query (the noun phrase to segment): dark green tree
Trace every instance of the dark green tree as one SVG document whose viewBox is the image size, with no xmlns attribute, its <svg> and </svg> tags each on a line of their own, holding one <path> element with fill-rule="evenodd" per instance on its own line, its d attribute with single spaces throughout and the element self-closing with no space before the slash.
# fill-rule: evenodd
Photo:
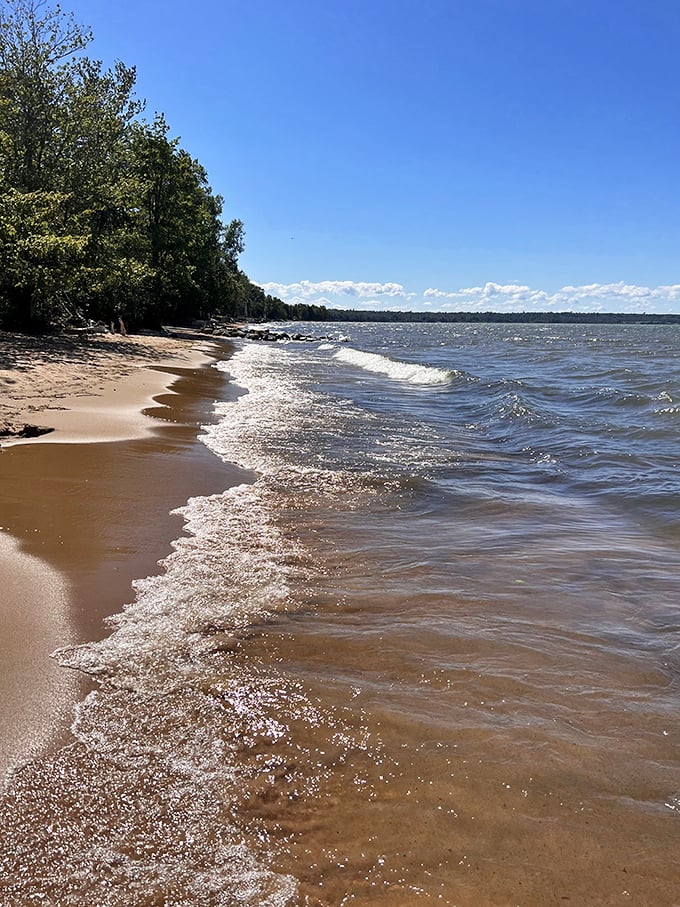
<svg viewBox="0 0 680 907">
<path fill-rule="evenodd" d="M 243 224 L 237 219 L 222 223 L 223 199 L 212 191 L 204 168 L 172 138 L 162 114 L 149 124 L 138 119 L 144 105 L 134 98 L 135 70 L 119 62 L 109 71 L 83 54 L 93 35 L 70 15 L 42 0 L 0 0 L 0 325 L 35 331 L 81 317 L 157 326 L 166 321 L 183 321 L 216 313 L 231 315 L 267 314 L 270 304 L 237 265 L 244 246 Z"/>
<path fill-rule="evenodd" d="M 184 320 L 189 317 L 203 317 L 222 307 L 222 301 L 233 292 L 233 279 L 237 271 L 238 254 L 243 250 L 243 224 L 235 219 L 225 228 L 221 221 L 223 202 L 210 188 L 204 168 L 180 146 L 178 139 L 168 139 L 168 127 L 163 116 L 159 114 L 152 124 L 136 124 L 131 149 L 132 195 L 137 197 L 132 209 L 149 278 L 146 287 L 145 320 L 150 321 Z"/>
<path fill-rule="evenodd" d="M 131 98 L 136 74 L 119 63 L 112 71 L 103 72 L 101 65 L 80 55 L 92 36 L 89 31 L 79 26 L 71 16 L 34 0 L 4 0 L 0 6 L 0 238 L 4 268 L 0 280 L 0 315 L 8 325 L 32 329 L 43 327 L 81 307 L 89 293 L 88 287 L 103 235 L 121 220 L 120 176 L 128 125 L 141 106 Z"/>
</svg>

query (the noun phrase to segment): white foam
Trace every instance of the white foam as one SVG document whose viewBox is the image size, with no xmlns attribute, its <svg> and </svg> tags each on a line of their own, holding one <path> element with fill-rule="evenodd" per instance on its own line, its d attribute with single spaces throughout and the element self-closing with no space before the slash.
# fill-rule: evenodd
<svg viewBox="0 0 680 907">
<path fill-rule="evenodd" d="M 419 385 L 439 385 L 450 384 L 458 374 L 456 371 L 402 361 L 352 348 L 343 348 L 336 353 L 334 358 L 368 371 L 386 375 L 391 379 Z"/>
<path fill-rule="evenodd" d="M 296 552 L 294 543 L 282 539 L 268 514 L 266 490 L 259 484 L 236 486 L 219 495 L 192 499 L 177 512 L 185 516 L 188 535 L 173 542 L 174 552 L 162 562 L 163 572 L 135 582 L 136 600 L 107 621 L 115 632 L 101 641 L 62 650 L 60 656 L 62 662 L 91 674 L 115 678 L 115 685 L 138 689 L 170 690 L 183 683 L 186 670 L 211 642 L 204 632 L 206 627 L 219 626 L 233 630 L 284 607 L 289 594 L 287 575 Z"/>
<path fill-rule="evenodd" d="M 254 740 L 280 741 L 288 727 L 287 708 L 296 716 L 309 705 L 302 694 L 280 693 L 283 685 L 275 671 L 251 671 L 224 653 L 253 623 L 289 606 L 290 588 L 306 568 L 298 543 L 283 536 L 272 519 L 268 488 L 262 482 L 234 487 L 218 495 L 193 498 L 181 510 L 188 535 L 177 539 L 159 574 L 135 582 L 136 600 L 108 621 L 112 634 L 100 641 L 60 650 L 61 663 L 95 676 L 102 685 L 79 706 L 72 731 L 82 749 L 74 748 L 68 760 L 101 753 L 106 757 L 83 772 L 85 791 L 77 783 L 66 790 L 65 799 L 80 799 L 122 784 L 117 800 L 133 797 L 127 783 L 143 793 L 142 809 L 178 817 L 161 841 L 153 823 L 139 835 L 147 857 L 133 861 L 116 855 L 120 886 L 132 884 L 127 876 L 135 872 L 134 903 L 145 901 L 154 887 L 185 890 L 185 903 L 282 907 L 295 902 L 297 886 L 293 878 L 271 872 L 231 823 L 232 805 L 240 802 L 247 772 L 239 755 L 242 747 Z M 94 846 L 76 854 L 69 841 L 60 874 L 66 885 L 76 876 L 73 859 L 95 866 L 101 847 L 115 849 L 116 831 L 104 812 L 98 819 Z M 94 887 L 87 902 L 110 905 L 99 890 L 100 875 L 94 867 L 89 873 Z M 130 782 L 107 766 L 124 766 Z M 191 846 L 188 850 L 183 835 L 187 828 Z"/>
<path fill-rule="evenodd" d="M 334 410 L 327 398 L 310 390 L 302 377 L 290 368 L 290 362 L 304 356 L 300 352 L 279 346 L 247 344 L 219 368 L 229 372 L 235 382 L 249 392 L 239 397 L 236 404 L 229 402 L 215 406 L 220 418 L 218 423 L 206 427 L 203 440 L 216 453 L 227 461 L 269 476 L 275 476 L 281 471 L 288 474 L 293 467 L 287 451 L 293 437 L 301 442 L 307 431 L 316 431 L 316 426 L 323 423 L 332 424 Z M 301 469 L 317 465 L 308 461 Z"/>
</svg>

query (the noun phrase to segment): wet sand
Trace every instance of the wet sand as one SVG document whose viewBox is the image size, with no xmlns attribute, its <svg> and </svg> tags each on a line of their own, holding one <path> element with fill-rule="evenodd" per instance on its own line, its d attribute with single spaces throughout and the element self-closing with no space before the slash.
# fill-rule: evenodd
<svg viewBox="0 0 680 907">
<path fill-rule="evenodd" d="M 192 496 L 218 493 L 250 476 L 223 463 L 198 440 L 200 425 L 211 421 L 213 401 L 224 392 L 225 375 L 209 364 L 229 354 L 225 343 L 169 341 L 165 338 L 123 339 L 90 347 L 87 341 L 65 347 L 66 361 L 60 359 L 60 349 L 38 341 L 38 352 L 13 368 L 7 350 L 13 340 L 4 336 L 0 344 L 1 382 L 0 418 L 6 425 L 39 424 L 55 428 L 52 433 L 27 441 L 6 440 L 0 454 L 0 554 L 2 653 L 0 671 L 3 706 L 0 716 L 0 773 L 66 733 L 74 703 L 83 694 L 83 683 L 49 657 L 55 648 L 101 637 L 107 632 L 102 620 L 133 599 L 132 580 L 157 572 L 157 561 L 171 552 L 171 541 L 182 533 L 182 517 L 170 513 Z M 18 347 L 31 341 L 19 337 Z"/>
</svg>

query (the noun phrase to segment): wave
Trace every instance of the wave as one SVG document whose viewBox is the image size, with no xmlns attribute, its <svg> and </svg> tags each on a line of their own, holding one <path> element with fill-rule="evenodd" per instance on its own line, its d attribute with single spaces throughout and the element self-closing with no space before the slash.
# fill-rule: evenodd
<svg viewBox="0 0 680 907">
<path fill-rule="evenodd" d="M 55 652 L 60 663 L 91 675 L 99 684 L 77 708 L 72 744 L 14 771 L 10 809 L 0 810 L 0 823 L 7 842 L 0 853 L 0 904 L 50 903 L 120 907 L 124 903 L 210 904 L 219 907 L 281 907 L 298 903 L 296 880 L 270 869 L 267 847 L 244 833 L 244 805 L 254 799 L 266 747 L 268 765 L 274 765 L 286 731 L 310 705 L 304 694 L 288 690 L 276 669 L 251 671 L 236 655 L 253 622 L 288 608 L 294 585 L 307 575 L 303 548 L 281 534 L 272 517 L 267 490 L 257 483 L 233 487 L 219 495 L 193 498 L 176 513 L 184 516 L 186 535 L 177 539 L 159 574 L 134 582 L 136 600 L 106 622 L 112 634 L 102 640 Z M 35 829 L 49 826 L 50 834 L 35 847 Z"/>
<path fill-rule="evenodd" d="M 437 385 L 450 384 L 455 378 L 460 377 L 461 373 L 456 371 L 402 361 L 389 358 L 378 354 L 366 352 L 352 348 L 343 348 L 335 353 L 334 358 L 346 363 L 357 366 L 365 370 L 386 375 L 392 379 L 420 385 Z"/>
<path fill-rule="evenodd" d="M 529 402 L 524 397 L 514 392 L 505 394 L 497 404 L 497 414 L 501 420 L 516 421 L 526 424 L 532 423 L 542 418 L 541 414 L 530 406 Z"/>
</svg>

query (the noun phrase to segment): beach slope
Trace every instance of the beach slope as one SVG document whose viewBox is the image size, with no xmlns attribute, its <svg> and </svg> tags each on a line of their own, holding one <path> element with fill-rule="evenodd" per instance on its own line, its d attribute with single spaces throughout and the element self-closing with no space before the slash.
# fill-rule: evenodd
<svg viewBox="0 0 680 907">
<path fill-rule="evenodd" d="M 48 657 L 56 648 L 105 636 L 104 618 L 132 599 L 131 581 L 157 571 L 157 561 L 171 551 L 171 541 L 182 532 L 182 518 L 170 512 L 193 495 L 218 493 L 248 476 L 222 462 L 198 440 L 201 425 L 211 420 L 214 399 L 224 394 L 225 374 L 209 365 L 229 354 L 229 346 L 198 335 L 183 339 L 151 336 L 33 337 L 0 333 L 0 535 L 1 633 L 0 685 L 4 700 L 0 721 L 0 776 L 12 765 L 67 735 L 73 705 L 83 694 L 83 683 Z"/>
</svg>

